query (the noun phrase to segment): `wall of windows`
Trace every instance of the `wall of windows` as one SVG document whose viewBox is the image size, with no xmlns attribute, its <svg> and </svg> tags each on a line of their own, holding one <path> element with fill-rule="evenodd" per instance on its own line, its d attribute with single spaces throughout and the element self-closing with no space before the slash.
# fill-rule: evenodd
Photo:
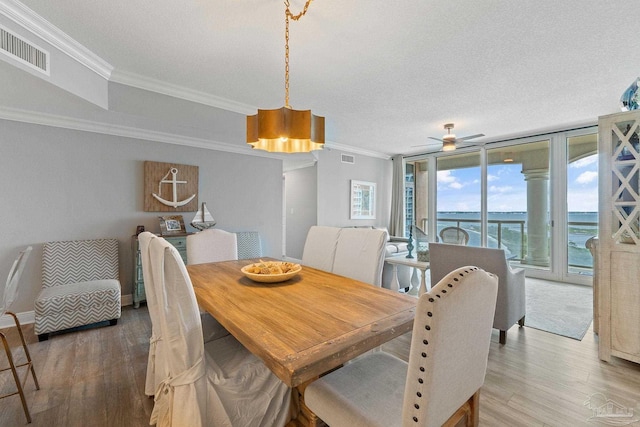
<svg viewBox="0 0 640 427">
<path fill-rule="evenodd" d="M 441 229 L 450 225 L 461 227 L 468 233 L 470 245 L 504 248 L 511 263 L 527 268 L 529 276 L 586 284 L 590 283 L 593 261 L 583 243 L 597 232 L 597 128 L 588 128 L 505 142 L 498 142 L 479 147 L 459 149 L 450 154 L 441 152 L 405 159 L 412 168 L 413 195 L 405 195 L 413 208 L 408 220 L 425 229 L 434 242 Z M 427 186 L 429 179 L 437 181 L 437 185 Z M 427 222 L 430 215 L 438 220 L 431 223 Z M 416 202 L 421 198 L 427 201 L 423 205 Z M 417 170 L 425 171 L 422 178 Z"/>
</svg>

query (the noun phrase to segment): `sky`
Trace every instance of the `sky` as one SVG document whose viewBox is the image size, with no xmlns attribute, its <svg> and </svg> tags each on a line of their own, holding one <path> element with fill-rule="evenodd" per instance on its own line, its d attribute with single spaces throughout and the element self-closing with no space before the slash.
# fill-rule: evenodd
<svg viewBox="0 0 640 427">
<path fill-rule="evenodd" d="M 438 183 L 438 193 L 437 210 L 441 212 L 479 212 L 481 204 L 480 167 L 440 171 L 437 175 Z M 487 206 L 489 212 L 527 212 L 527 205 L 526 183 L 519 164 L 499 164 L 488 166 L 488 193 Z M 598 212 L 598 158 L 595 154 L 569 164 L 567 177 L 568 200 L 568 212 Z"/>
</svg>

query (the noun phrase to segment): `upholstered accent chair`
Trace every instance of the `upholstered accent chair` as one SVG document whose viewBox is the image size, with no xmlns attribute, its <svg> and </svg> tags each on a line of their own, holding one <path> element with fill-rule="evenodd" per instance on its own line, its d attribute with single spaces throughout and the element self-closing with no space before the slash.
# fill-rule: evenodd
<svg viewBox="0 0 640 427">
<path fill-rule="evenodd" d="M 160 331 L 156 345 L 155 376 L 160 379 L 156 384 L 155 402 L 150 422 L 160 427 L 169 426 L 284 426 L 290 417 L 291 390 L 272 373 L 263 362 L 246 349 L 231 334 L 204 344 L 200 314 L 194 290 L 184 263 L 177 250 L 162 237 L 150 239 L 147 250 L 153 280 L 148 283 L 156 289 L 148 301 L 153 329 Z M 145 277 L 145 287 L 149 286 Z"/>
<path fill-rule="evenodd" d="M 0 372 L 6 372 L 11 371 L 17 391 L 0 396 L 1 399 L 13 396 L 19 394 L 25 415 L 28 423 L 31 423 L 31 418 L 25 395 L 23 390 L 27 380 L 30 371 L 37 390 L 40 389 L 32 361 L 19 320 L 16 314 L 8 310 L 15 298 L 18 292 L 18 286 L 21 275 L 24 270 L 27 261 L 32 250 L 31 245 L 19 253 L 10 270 L 0 304 L 0 318 L 6 314 L 12 317 L 21 341 L 25 362 L 16 364 L 17 359 L 14 359 L 13 352 L 9 344 L 8 338 L 6 334 L 0 331 L 0 338 L 3 344 L 9 365 L 9 368 L 3 368 Z M 18 368 L 26 368 L 25 375 L 20 379 L 18 372 Z"/>
<path fill-rule="evenodd" d="M 118 268 L 118 241 L 114 239 L 93 239 L 91 240 L 59 241 L 45 243 L 43 247 L 42 270 L 42 289 L 35 301 L 35 323 L 34 330 L 40 341 L 48 339 L 49 333 L 109 320 L 110 325 L 115 325 L 121 314 L 121 292 Z"/>
<path fill-rule="evenodd" d="M 455 270 L 446 276 L 428 292 L 421 296 L 417 306 L 408 363 L 385 352 L 375 352 L 359 358 L 311 383 L 304 391 L 304 401 L 311 411 L 332 427 L 454 426 L 466 418 L 466 426 L 477 426 L 479 417 L 479 392 L 485 377 L 491 333 L 491 327 L 496 301 L 498 278 L 476 267 L 467 266 Z"/>
<path fill-rule="evenodd" d="M 430 259 L 430 271 L 431 283 L 436 283 L 453 270 L 468 264 L 472 264 L 496 275 L 499 279 L 499 284 L 496 309 L 494 318 L 493 327 L 500 331 L 499 340 L 500 344 L 505 344 L 507 330 L 517 323 L 522 327 L 525 321 L 526 309 L 525 276 L 524 270 L 520 268 L 512 269 L 506 259 L 505 251 L 501 249 L 465 246 L 439 243 L 429 243 Z"/>
</svg>

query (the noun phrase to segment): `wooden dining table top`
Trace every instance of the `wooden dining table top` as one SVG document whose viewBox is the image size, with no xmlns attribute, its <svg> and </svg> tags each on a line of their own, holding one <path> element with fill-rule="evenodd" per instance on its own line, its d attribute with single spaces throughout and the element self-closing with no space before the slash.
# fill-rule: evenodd
<svg viewBox="0 0 640 427">
<path fill-rule="evenodd" d="M 417 299 L 328 272 L 304 266 L 296 277 L 280 283 L 257 283 L 244 276 L 240 268 L 260 260 L 250 259 L 191 265 L 187 267 L 199 304 L 215 318 L 248 349 L 260 358 L 288 386 L 295 387 L 335 368 L 361 354 L 411 330 L 413 325 Z"/>
</svg>

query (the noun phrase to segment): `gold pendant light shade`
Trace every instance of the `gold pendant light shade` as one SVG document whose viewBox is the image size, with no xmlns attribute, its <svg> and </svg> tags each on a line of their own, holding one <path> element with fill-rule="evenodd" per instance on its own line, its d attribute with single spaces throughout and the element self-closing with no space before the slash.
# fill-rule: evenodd
<svg viewBox="0 0 640 427">
<path fill-rule="evenodd" d="M 287 107 L 283 107 L 278 109 L 266 110 L 259 109 L 256 115 L 247 116 L 247 143 L 254 148 L 270 152 L 293 153 L 307 152 L 323 148 L 325 140 L 324 129 L 324 117 L 313 115 L 310 110 L 294 110 Z"/>
<path fill-rule="evenodd" d="M 258 115 L 247 116 L 247 142 L 253 148 L 270 152 L 289 153 L 302 153 L 322 149 L 325 142 L 324 126 L 325 122 L 324 117 L 313 115 L 310 110 L 293 110 L 289 104 L 289 19 L 298 20 L 305 14 L 312 0 L 306 1 L 303 11 L 295 15 L 291 13 L 289 0 L 285 0 L 285 106 L 279 109 L 267 110 L 258 109 Z"/>
</svg>

